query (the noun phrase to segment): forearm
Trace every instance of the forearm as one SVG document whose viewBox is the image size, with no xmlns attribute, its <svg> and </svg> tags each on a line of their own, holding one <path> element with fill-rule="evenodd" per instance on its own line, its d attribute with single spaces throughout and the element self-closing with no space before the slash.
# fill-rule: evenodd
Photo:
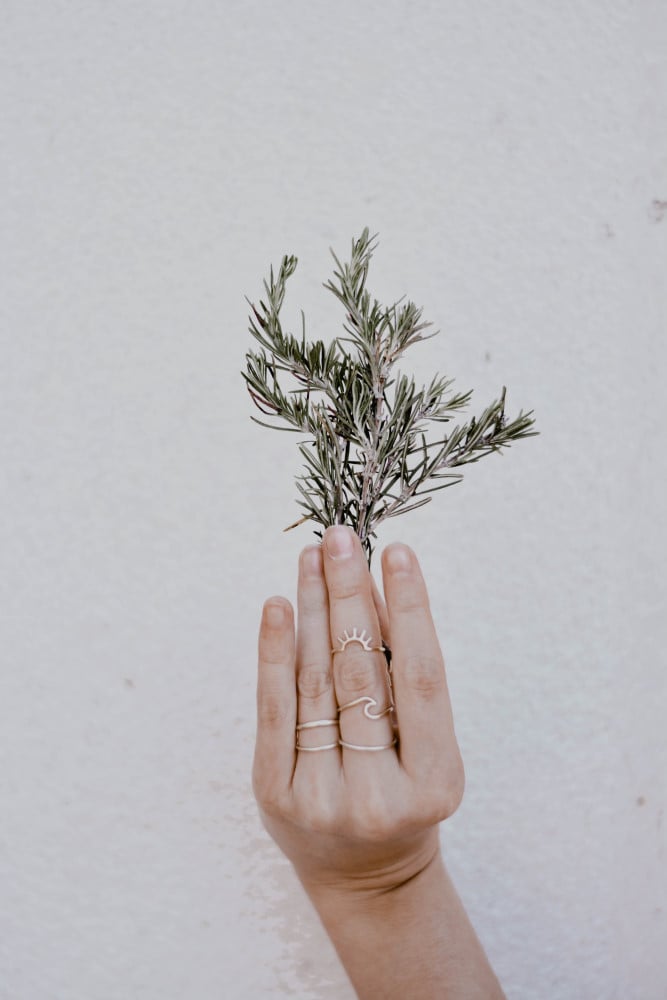
<svg viewBox="0 0 667 1000">
<path fill-rule="evenodd" d="M 503 1000 L 504 995 L 447 872 L 439 852 L 418 875 L 397 888 L 380 893 L 362 895 L 341 890 L 316 891 L 305 887 L 334 945 L 360 1000 L 473 1000 Z"/>
</svg>

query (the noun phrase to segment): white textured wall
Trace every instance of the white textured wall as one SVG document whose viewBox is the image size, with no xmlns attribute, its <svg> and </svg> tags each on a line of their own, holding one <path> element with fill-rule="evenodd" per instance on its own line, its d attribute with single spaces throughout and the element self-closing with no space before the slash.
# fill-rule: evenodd
<svg viewBox="0 0 667 1000">
<path fill-rule="evenodd" d="M 262 598 L 277 591 L 294 597 L 296 555 L 312 534 L 279 530 L 298 515 L 292 478 L 299 466 L 294 439 L 256 428 L 239 374 L 247 344 L 245 294 L 256 296 L 269 263 L 292 251 L 301 258 L 285 311 L 295 326 L 303 305 L 313 336 L 337 331 L 341 312 L 319 283 L 329 275 L 329 245 L 344 253 L 366 223 L 381 236 L 370 286 L 386 301 L 407 291 L 444 332 L 411 354 L 419 375 L 446 370 L 483 405 L 506 382 L 511 408 L 535 407 L 542 437 L 470 469 L 465 482 L 381 534 L 411 542 L 423 560 L 446 653 L 468 781 L 464 805 L 442 834 L 449 865 L 509 995 L 517 1000 L 657 1000 L 667 997 L 665 550 L 665 350 L 667 234 L 667 8 L 656 0 L 381 2 L 26 2 L 7 0 L 0 7 L 1 206 L 0 387 L 0 580 L 1 650 L 0 999 L 10 1000 L 195 1000 L 350 997 L 343 975 L 288 868 L 260 830 L 250 792 L 256 623 Z"/>
</svg>

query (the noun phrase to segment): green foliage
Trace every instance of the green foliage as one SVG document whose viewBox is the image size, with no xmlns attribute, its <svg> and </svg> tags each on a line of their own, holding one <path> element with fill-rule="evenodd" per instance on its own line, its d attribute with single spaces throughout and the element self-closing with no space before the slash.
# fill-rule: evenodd
<svg viewBox="0 0 667 1000">
<path fill-rule="evenodd" d="M 298 264 L 294 256 L 284 256 L 276 278 L 272 267 L 268 282 L 264 281 L 265 297 L 256 308 L 251 301 L 250 330 L 260 349 L 247 352 L 245 379 L 251 398 L 264 416 L 280 423 L 251 418 L 264 426 L 308 435 L 298 446 L 304 460 L 304 469 L 296 481 L 304 516 L 289 528 L 310 520 L 320 526 L 317 535 L 334 523 L 347 523 L 356 530 L 371 562 L 376 529 L 383 521 L 428 503 L 432 493 L 461 481 L 462 473 L 452 471 L 508 446 L 512 441 L 536 435 L 531 411 L 508 421 L 505 416 L 505 390 L 479 416 L 427 439 L 431 424 L 442 429 L 467 405 L 472 394 L 451 392 L 452 380 L 436 375 L 428 385 L 418 389 L 413 378 L 394 370 L 396 362 L 410 346 L 435 335 L 423 333 L 433 324 L 422 321 L 422 309 L 403 299 L 384 307 L 366 289 L 369 264 L 377 244 L 366 228 L 352 246 L 350 262 L 342 264 L 334 253 L 334 277 L 323 285 L 339 300 L 345 311 L 344 333 L 328 344 L 306 341 L 304 313 L 300 339 L 283 331 L 280 319 L 286 284 Z"/>
</svg>

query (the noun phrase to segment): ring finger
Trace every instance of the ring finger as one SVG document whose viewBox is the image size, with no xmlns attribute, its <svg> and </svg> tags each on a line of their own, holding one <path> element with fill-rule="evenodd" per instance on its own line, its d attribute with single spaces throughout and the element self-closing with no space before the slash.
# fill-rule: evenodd
<svg viewBox="0 0 667 1000">
<path fill-rule="evenodd" d="M 327 772 L 338 771 L 340 766 L 339 737 L 337 710 L 328 640 L 329 622 L 329 603 L 323 571 L 321 546 L 313 545 L 303 550 L 300 557 L 297 601 L 298 615 L 297 646 L 297 672 L 296 676 L 298 697 L 297 720 L 298 767 L 301 773 L 311 773 L 321 780 Z"/>
</svg>

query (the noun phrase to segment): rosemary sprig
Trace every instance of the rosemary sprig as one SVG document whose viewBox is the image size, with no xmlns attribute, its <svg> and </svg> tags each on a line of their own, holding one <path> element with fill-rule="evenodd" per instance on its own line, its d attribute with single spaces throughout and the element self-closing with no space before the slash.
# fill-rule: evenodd
<svg viewBox="0 0 667 1000">
<path fill-rule="evenodd" d="M 507 421 L 505 414 L 506 389 L 479 415 L 430 440 L 426 436 L 431 424 L 447 425 L 468 403 L 472 394 L 450 392 L 453 380 L 436 375 L 428 386 L 417 388 L 414 379 L 395 370 L 396 363 L 410 346 L 436 335 L 424 333 L 432 324 L 422 320 L 422 310 L 403 298 L 387 307 L 372 299 L 366 285 L 370 260 L 377 244 L 367 228 L 352 243 L 350 263 L 342 263 L 331 250 L 335 265 L 333 277 L 324 285 L 345 307 L 344 335 L 334 338 L 327 347 L 322 341 L 307 342 L 303 311 L 301 338 L 284 332 L 280 320 L 286 285 L 297 264 L 296 256 L 284 256 L 276 277 L 271 267 L 268 281 L 264 281 L 265 299 L 251 305 L 250 330 L 260 349 L 247 352 L 244 376 L 252 401 L 268 420 L 252 419 L 261 425 L 308 435 L 298 446 L 306 465 L 296 482 L 304 515 L 285 531 L 309 520 L 321 527 L 314 532 L 320 537 L 327 525 L 349 523 L 360 537 L 370 563 L 378 526 L 385 520 L 429 503 L 432 493 L 461 481 L 462 474 L 453 470 L 509 446 L 511 442 L 536 435 L 532 410 Z"/>
</svg>

